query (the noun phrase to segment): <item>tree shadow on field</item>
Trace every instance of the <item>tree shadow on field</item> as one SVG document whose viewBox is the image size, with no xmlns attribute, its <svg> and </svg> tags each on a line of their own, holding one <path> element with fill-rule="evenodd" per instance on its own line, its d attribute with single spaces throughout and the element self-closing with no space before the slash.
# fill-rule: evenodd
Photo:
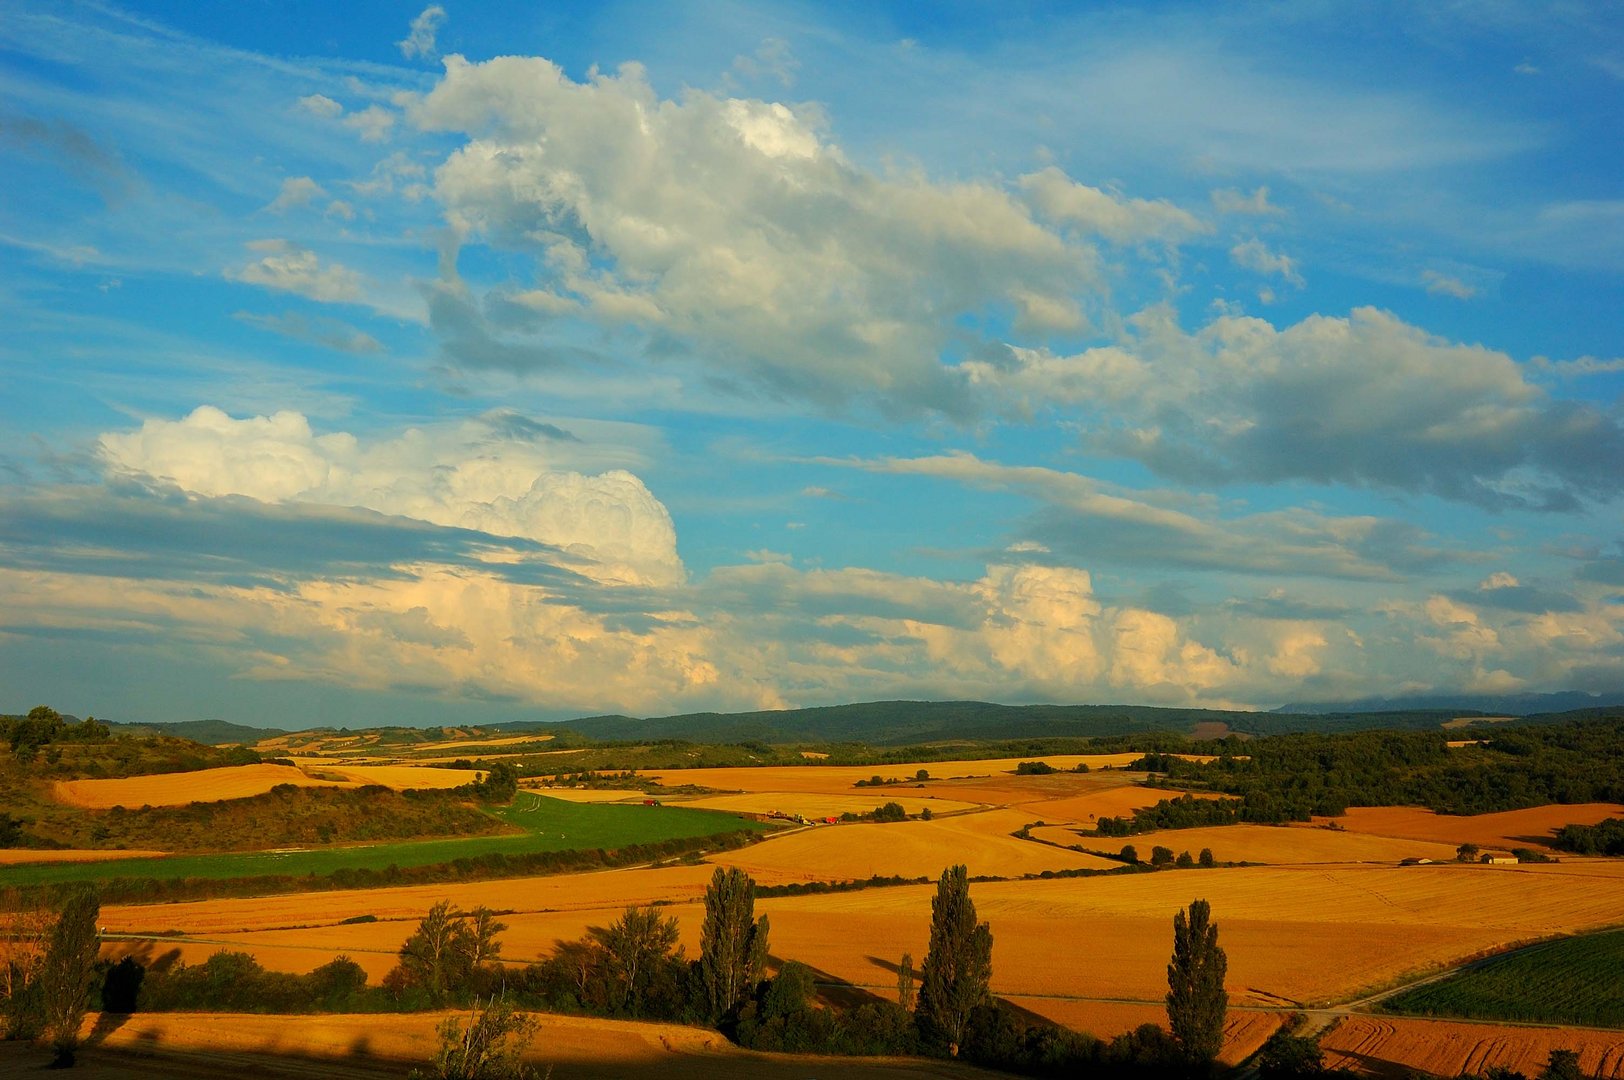
<svg viewBox="0 0 1624 1080">
<path fill-rule="evenodd" d="M 1358 1064 L 1358 1073 L 1383 1080 L 1406 1080 L 1416 1074 L 1415 1069 L 1401 1063 L 1367 1054 L 1362 1054 L 1338 1050 L 1336 1054 Z"/>
<path fill-rule="evenodd" d="M 127 959 L 133 960 L 148 972 L 164 972 L 172 968 L 179 960 L 182 951 L 173 947 L 162 953 L 158 953 L 153 942 L 147 941 L 120 942 L 107 949 L 105 956 L 115 964 Z M 84 1045 L 88 1047 L 100 1046 L 115 1032 L 129 1022 L 132 1014 L 128 1012 L 114 1012 L 105 1010 L 99 1013 L 91 1030 L 84 1039 Z"/>
<path fill-rule="evenodd" d="M 817 998 L 828 1005 L 843 1009 L 851 1009 L 866 1004 L 872 1004 L 886 999 L 866 988 L 855 985 L 848 980 L 837 977 L 819 968 L 802 962 L 812 974 Z M 779 957 L 768 955 L 769 966 L 780 971 L 785 961 Z"/>
</svg>

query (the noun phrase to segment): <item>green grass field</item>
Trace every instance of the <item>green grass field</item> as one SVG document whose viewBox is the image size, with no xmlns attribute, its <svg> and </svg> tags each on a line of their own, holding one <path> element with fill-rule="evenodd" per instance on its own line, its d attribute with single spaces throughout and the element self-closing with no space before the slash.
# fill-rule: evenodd
<svg viewBox="0 0 1624 1080">
<path fill-rule="evenodd" d="M 1575 1024 L 1600 1027 L 1624 1027 L 1624 993 L 1620 992 L 1619 972 L 1624 969 L 1624 930 L 1612 930 L 1561 939 L 1492 958 L 1446 979 L 1388 999 L 1383 1006 L 1389 1012 L 1473 1019 Z"/>
<path fill-rule="evenodd" d="M 271 875 L 324 875 L 345 869 L 383 870 L 392 865 L 404 868 L 437 864 L 493 853 L 515 855 L 568 850 L 616 849 L 630 845 L 720 834 L 765 826 L 725 813 L 676 807 L 576 803 L 520 792 L 511 807 L 497 808 L 496 815 L 526 831 L 518 834 L 281 851 L 212 854 L 0 867 L 0 887 L 95 881 L 116 878 L 244 878 Z"/>
</svg>

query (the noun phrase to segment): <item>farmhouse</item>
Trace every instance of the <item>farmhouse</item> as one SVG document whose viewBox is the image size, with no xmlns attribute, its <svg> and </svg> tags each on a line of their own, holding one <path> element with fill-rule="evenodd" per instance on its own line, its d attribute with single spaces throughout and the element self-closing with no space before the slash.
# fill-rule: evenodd
<svg viewBox="0 0 1624 1080">
<path fill-rule="evenodd" d="M 1515 865 L 1520 861 L 1512 853 L 1493 851 L 1481 853 L 1479 860 L 1482 864 L 1503 865 Z"/>
</svg>

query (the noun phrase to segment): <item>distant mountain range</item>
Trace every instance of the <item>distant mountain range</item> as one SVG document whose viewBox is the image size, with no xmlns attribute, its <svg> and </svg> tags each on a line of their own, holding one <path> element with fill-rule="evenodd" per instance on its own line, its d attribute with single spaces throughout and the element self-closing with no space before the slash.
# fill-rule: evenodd
<svg viewBox="0 0 1624 1080">
<path fill-rule="evenodd" d="M 1356 714 L 1379 712 L 1441 710 L 1497 716 L 1525 716 L 1624 706 L 1624 690 L 1607 694 L 1592 694 L 1576 690 L 1544 694 L 1530 693 L 1493 695 L 1429 695 L 1390 697 L 1374 697 L 1338 702 L 1312 703 L 1290 703 L 1273 711 L 1277 714 L 1318 715 L 1331 713 Z"/>
<path fill-rule="evenodd" d="M 1010 740 L 1067 737 L 1093 738 L 1163 732 L 1215 737 L 1228 732 L 1257 736 L 1309 731 L 1331 732 L 1379 728 L 1414 730 L 1437 729 L 1445 720 L 1465 716 L 1583 719 L 1587 711 L 1624 709 L 1624 692 L 1599 695 L 1573 691 L 1547 694 L 1481 695 L 1426 695 L 1290 704 L 1269 713 L 1130 705 L 1010 705 L 973 701 L 879 701 L 797 709 L 728 713 L 704 712 L 645 718 L 604 714 L 562 722 L 522 721 L 477 726 L 478 731 L 494 734 L 570 731 L 593 741 L 682 741 L 708 744 L 754 742 L 775 744 L 847 742 L 891 746 L 960 740 Z M 254 727 L 218 720 L 110 725 L 117 730 L 178 736 L 209 745 L 248 744 L 289 733 L 285 729 Z"/>
</svg>

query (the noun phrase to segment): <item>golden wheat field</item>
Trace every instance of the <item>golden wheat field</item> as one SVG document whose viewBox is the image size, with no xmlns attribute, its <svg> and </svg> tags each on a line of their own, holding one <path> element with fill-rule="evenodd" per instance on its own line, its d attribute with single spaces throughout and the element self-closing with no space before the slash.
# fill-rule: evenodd
<svg viewBox="0 0 1624 1080">
<path fill-rule="evenodd" d="M 1548 866 L 1494 867 L 1474 865 L 1257 867 L 976 884 L 971 892 L 995 936 L 994 990 L 1019 996 L 1159 1001 L 1164 991 L 1172 914 L 1198 896 L 1210 900 L 1230 962 L 1229 990 L 1236 1002 L 1273 1006 L 1339 1001 L 1506 945 L 1624 920 L 1624 866 L 1600 860 L 1575 860 Z M 429 905 L 444 896 L 465 909 L 483 903 L 505 913 L 504 957 L 517 962 L 547 955 L 555 941 L 612 921 L 628 903 L 660 901 L 678 921 L 689 951 L 697 947 L 702 893 L 712 867 L 684 866 L 517 880 L 106 909 L 104 919 L 113 933 L 179 932 L 198 941 L 155 940 L 158 950 L 178 947 L 190 962 L 226 946 L 252 952 L 270 967 L 306 971 L 346 952 L 376 977 L 393 964 L 394 951 Z M 773 955 L 801 960 L 832 977 L 882 990 L 894 984 L 894 965 L 904 950 L 924 956 L 932 885 L 759 899 L 757 909 L 771 916 Z M 810 831 L 744 850 L 769 853 L 778 844 L 868 832 L 870 844 L 891 847 L 879 831 L 910 825 L 866 825 Z M 341 920 L 369 914 L 386 921 L 339 926 Z"/>
<path fill-rule="evenodd" d="M 1327 1067 L 1390 1075 L 1408 1067 L 1448 1077 L 1466 1072 L 1479 1074 L 1496 1065 L 1534 1077 L 1542 1071 L 1553 1049 L 1578 1050 L 1583 1075 L 1611 1080 L 1624 1077 L 1624 1032 L 1570 1028 L 1566 1029 L 1392 1018 L 1356 1015 L 1344 1019 L 1322 1038 Z"/>
<path fill-rule="evenodd" d="M 626 801 L 640 801 L 648 797 L 648 793 L 634 789 L 608 789 L 551 787 L 538 783 L 529 783 L 521 782 L 521 787 L 549 797 L 576 803 L 608 803 Z"/>
<path fill-rule="evenodd" d="M 354 785 L 379 785 L 397 790 L 432 789 L 452 788 L 473 782 L 484 774 L 478 770 L 441 768 L 407 765 L 356 765 L 330 762 L 323 759 L 294 757 L 290 759 L 297 765 L 318 776 L 338 778 L 346 783 Z"/>
<path fill-rule="evenodd" d="M 1176 852 L 1189 851 L 1194 857 L 1204 848 L 1212 850 L 1216 861 L 1265 863 L 1270 865 L 1366 862 L 1395 864 L 1406 858 L 1454 860 L 1457 847 L 1432 841 L 1408 840 L 1333 829 L 1288 826 L 1234 825 L 1205 828 L 1148 832 L 1125 838 L 1098 837 L 1074 827 L 1052 826 L 1032 829 L 1033 837 L 1065 845 L 1079 844 L 1098 850 L 1116 851 L 1131 842 L 1142 859 L 1148 859 L 1153 846 L 1164 846 Z"/>
<path fill-rule="evenodd" d="M 697 808 L 721 810 L 735 813 L 761 815 L 775 812 L 817 819 L 849 812 L 856 814 L 867 813 L 888 802 L 897 802 L 911 816 L 928 809 L 936 816 L 974 809 L 980 804 L 911 794 L 893 794 L 877 791 L 873 794 L 836 795 L 768 792 L 694 797 L 678 796 L 665 799 L 668 803 Z"/>
<path fill-rule="evenodd" d="M 289 1074 L 310 1078 L 343 1077 L 361 1071 L 400 1075 L 405 1063 L 420 1064 L 434 1056 L 437 1026 L 453 1013 L 330 1015 L 297 1018 L 232 1014 L 139 1014 L 111 1019 L 98 1030 L 99 1015 L 88 1016 L 81 1033 L 96 1044 L 74 1075 L 94 1079 L 131 1064 L 131 1055 L 178 1054 L 180 1069 L 202 1069 L 197 1075 L 254 1074 L 282 1075 L 276 1064 L 249 1063 L 237 1055 L 276 1056 Z M 972 1079 L 997 1075 L 956 1063 L 921 1059 L 857 1059 L 759 1053 L 738 1048 L 714 1031 L 677 1025 L 535 1014 L 538 1030 L 525 1059 L 557 1080 L 600 1080 L 641 1076 L 693 1080 L 750 1080 L 757 1077 L 788 1080 L 828 1073 L 863 1080 Z M 0 1056 L 0 1070 L 20 1055 Z M 165 1067 L 161 1057 L 150 1064 Z"/>
<path fill-rule="evenodd" d="M 159 851 L 147 850 L 56 849 L 52 850 L 13 849 L 0 849 L 0 866 L 19 865 L 33 863 L 68 862 L 90 862 L 114 859 L 160 857 L 168 853 Z"/>
<path fill-rule="evenodd" d="M 297 767 L 285 765 L 255 764 L 177 773 L 136 776 L 124 778 L 57 781 L 52 785 L 53 797 L 67 804 L 94 809 L 108 809 L 118 805 L 133 809 L 144 805 L 166 806 L 249 797 L 267 792 L 273 787 L 284 784 L 300 786 L 351 786 L 345 782 L 313 778 Z"/>
<path fill-rule="evenodd" d="M 937 781 L 965 778 L 995 780 L 994 790 L 1011 792 L 1017 797 L 1034 788 L 1030 782 L 1051 779 L 1043 776 L 1016 776 L 1014 770 L 1022 761 L 1040 760 L 1063 772 L 1085 763 L 1094 771 L 1105 768 L 1120 769 L 1138 759 L 1141 755 L 1129 753 L 1106 755 L 1047 755 L 1039 757 L 925 762 L 878 766 L 775 766 L 748 768 L 689 768 L 645 771 L 646 775 L 668 786 L 689 784 L 729 791 L 847 794 L 855 789 L 858 781 L 868 781 L 874 776 L 898 780 L 911 788 L 918 770 L 928 771 L 927 790 L 935 787 Z M 876 789 L 876 793 L 891 790 L 889 786 Z M 1087 779 L 1089 774 L 1080 774 L 1079 779 Z"/>
<path fill-rule="evenodd" d="M 714 863 L 739 867 L 766 884 L 788 881 L 865 879 L 874 876 L 934 877 L 940 873 L 946 859 L 967 865 L 972 876 L 1017 876 L 1061 869 L 1107 869 L 1120 865 L 1113 861 L 1017 839 L 1011 835 L 1030 819 L 1016 810 L 985 810 L 925 821 L 829 826 L 801 832 L 711 857 Z"/>
<path fill-rule="evenodd" d="M 1408 807 L 1350 808 L 1343 816 L 1333 819 L 1315 819 L 1315 823 L 1334 822 L 1348 831 L 1408 839 L 1428 840 L 1453 845 L 1472 843 L 1482 847 L 1547 846 L 1554 830 L 1566 824 L 1592 825 L 1611 817 L 1624 817 L 1624 805 L 1608 803 L 1588 803 L 1567 805 L 1550 805 L 1527 809 L 1471 816 L 1441 815 L 1427 809 Z"/>
</svg>

